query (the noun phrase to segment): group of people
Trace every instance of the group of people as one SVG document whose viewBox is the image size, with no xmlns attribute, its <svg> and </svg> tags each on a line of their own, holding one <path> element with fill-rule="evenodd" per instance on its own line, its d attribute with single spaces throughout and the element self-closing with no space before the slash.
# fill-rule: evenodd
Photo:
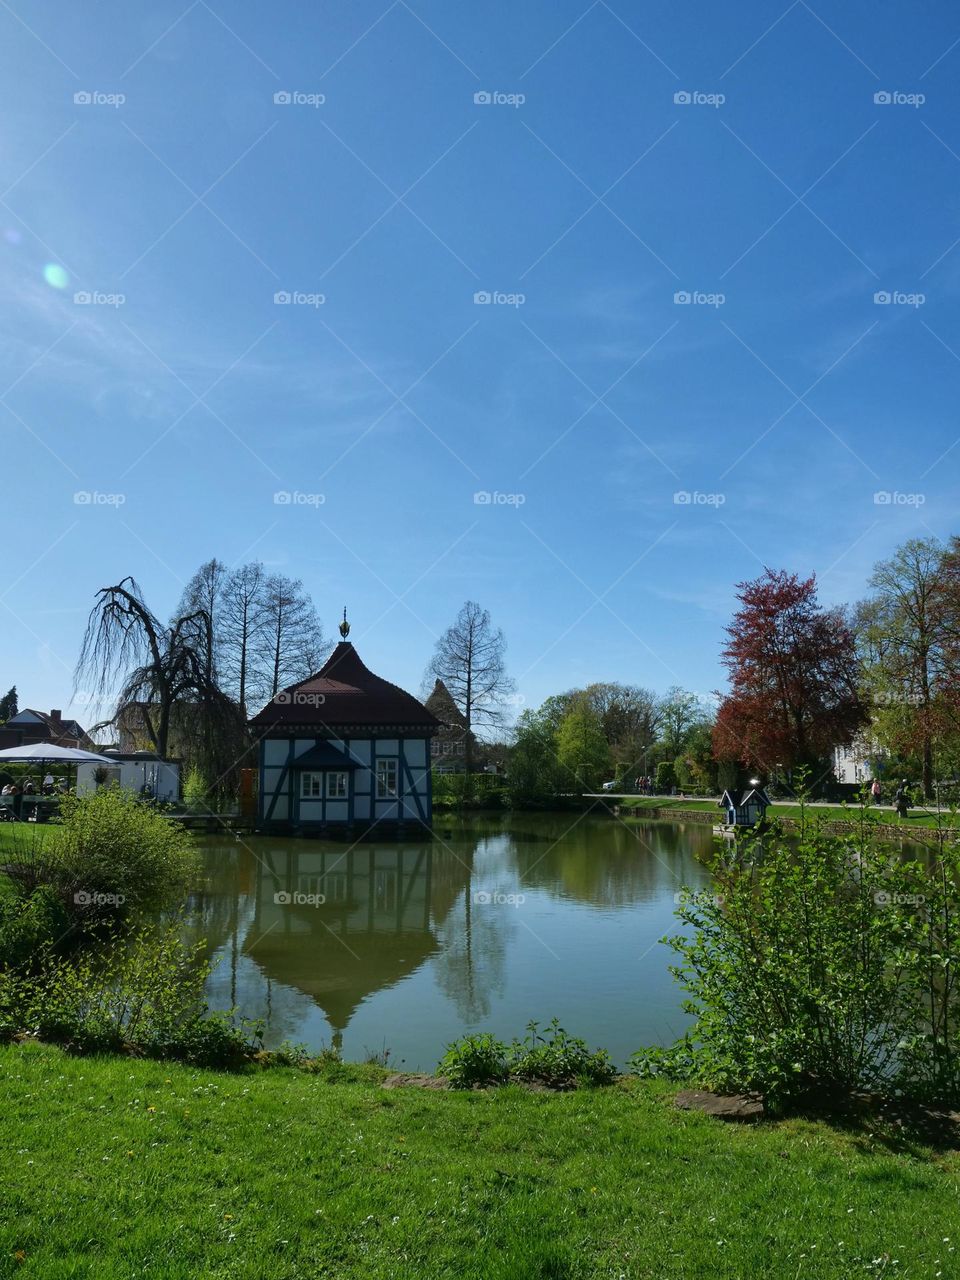
<svg viewBox="0 0 960 1280">
<path fill-rule="evenodd" d="M 904 778 L 900 782 L 893 796 L 893 804 L 898 815 L 902 818 L 906 818 L 911 802 L 910 787 L 908 779 Z M 870 788 L 870 794 L 874 804 L 881 805 L 883 798 L 883 789 L 879 779 L 874 778 Z"/>
<path fill-rule="evenodd" d="M 654 794 L 654 778 L 644 775 L 636 778 L 635 785 L 637 794 L 648 795 Z"/>
<path fill-rule="evenodd" d="M 0 789 L 0 820 L 20 820 L 23 797 L 48 796 L 59 796 L 68 793 L 68 786 L 66 778 L 55 779 L 49 772 L 39 784 L 28 776 L 22 784 L 10 781 Z"/>
</svg>

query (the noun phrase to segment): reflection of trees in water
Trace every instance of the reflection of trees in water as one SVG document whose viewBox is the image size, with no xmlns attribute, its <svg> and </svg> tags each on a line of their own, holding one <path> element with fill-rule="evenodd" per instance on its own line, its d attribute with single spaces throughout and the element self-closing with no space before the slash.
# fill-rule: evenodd
<svg viewBox="0 0 960 1280">
<path fill-rule="evenodd" d="M 621 906 L 677 891 L 683 884 L 696 885 L 704 883 L 708 875 L 696 855 L 710 851 L 713 836 L 709 825 L 687 824 L 622 823 L 613 818 L 584 818 L 576 825 L 551 824 L 556 830 L 543 832 L 539 841 L 522 840 L 515 843 L 516 870 L 524 885 L 561 893 L 580 901 L 600 906 Z"/>
<path fill-rule="evenodd" d="M 472 883 L 468 883 L 455 910 L 448 916 L 441 934 L 441 950 L 433 963 L 439 987 L 453 1002 L 462 1020 L 471 1026 L 489 1016 L 492 994 L 502 994 L 505 986 L 505 965 L 506 943 L 516 927 L 511 907 L 475 903 Z"/>
</svg>

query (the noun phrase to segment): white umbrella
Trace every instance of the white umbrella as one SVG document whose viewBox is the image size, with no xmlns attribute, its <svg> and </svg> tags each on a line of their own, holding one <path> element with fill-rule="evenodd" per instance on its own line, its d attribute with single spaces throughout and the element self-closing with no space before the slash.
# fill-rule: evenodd
<svg viewBox="0 0 960 1280">
<path fill-rule="evenodd" d="M 0 750 L 0 761 L 6 761 L 28 763 L 93 763 L 118 767 L 118 761 L 108 756 L 73 748 L 68 748 L 53 744 L 38 743 Z"/>
</svg>

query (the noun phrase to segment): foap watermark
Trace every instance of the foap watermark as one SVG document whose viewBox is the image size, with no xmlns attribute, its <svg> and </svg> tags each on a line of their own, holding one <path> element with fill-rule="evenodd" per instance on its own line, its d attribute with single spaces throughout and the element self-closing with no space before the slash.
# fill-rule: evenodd
<svg viewBox="0 0 960 1280">
<path fill-rule="evenodd" d="M 709 493 L 698 491 L 676 491 L 673 496 L 674 505 L 708 506 L 719 507 L 724 505 L 726 501 L 726 495 L 722 493 Z"/>
<path fill-rule="evenodd" d="M 888 690 L 881 689 L 872 693 L 871 700 L 876 706 L 921 706 L 923 701 L 923 695 L 919 692 Z"/>
<path fill-rule="evenodd" d="M 508 306 L 518 308 L 526 303 L 526 295 L 519 292 L 510 292 L 481 290 L 474 293 L 473 298 L 474 305 Z"/>
<path fill-rule="evenodd" d="M 726 300 L 725 294 L 718 292 L 710 292 L 681 290 L 674 292 L 673 299 L 675 305 L 692 305 L 707 306 L 717 308 L 725 304 Z"/>
<path fill-rule="evenodd" d="M 874 892 L 873 899 L 876 906 L 908 906 L 915 907 L 924 905 L 927 900 L 925 896 L 921 894 L 901 893 L 891 892 L 884 890 Z"/>
<path fill-rule="evenodd" d="M 709 893 L 704 890 L 691 890 L 691 888 L 681 888 L 673 897 L 673 906 L 723 906 L 723 893 Z"/>
<path fill-rule="evenodd" d="M 318 907 L 325 905 L 326 899 L 325 894 L 299 891 L 277 891 L 273 896 L 274 904 L 282 906 L 309 906 Z"/>
<path fill-rule="evenodd" d="M 525 903 L 526 899 L 525 895 L 521 893 L 505 893 L 497 891 L 491 892 L 482 890 L 474 892 L 472 900 L 475 905 L 487 905 L 519 907 Z"/>
<path fill-rule="evenodd" d="M 875 105 L 903 105 L 912 107 L 916 109 L 925 104 L 926 96 L 922 93 L 906 93 L 899 91 L 878 91 L 873 94 L 873 101 Z"/>
<path fill-rule="evenodd" d="M 518 108 L 526 103 L 526 95 L 522 93 L 510 93 L 499 91 L 478 91 L 473 94 L 473 104 L 480 106 L 507 106 Z"/>
<path fill-rule="evenodd" d="M 326 100 L 325 94 L 317 92 L 305 92 L 296 90 L 278 91 L 273 94 L 273 101 L 275 105 L 291 106 L 306 106 L 316 109 L 325 104 Z"/>
<path fill-rule="evenodd" d="M 312 292 L 280 290 L 275 292 L 273 297 L 274 305 L 306 306 L 316 308 L 326 304 L 326 295 L 319 292 Z"/>
<path fill-rule="evenodd" d="M 514 692 L 505 696 L 502 700 L 505 705 L 509 707 L 521 707 L 525 705 L 527 700 L 524 694 Z"/>
<path fill-rule="evenodd" d="M 908 493 L 897 491 L 876 491 L 873 496 L 874 505 L 906 506 L 919 507 L 924 505 L 927 497 L 922 493 Z"/>
<path fill-rule="evenodd" d="M 127 297 L 122 293 L 109 293 L 98 291 L 84 291 L 75 292 L 73 296 L 74 305 L 107 306 L 117 308 L 124 305 Z"/>
<path fill-rule="evenodd" d="M 880 290 L 873 293 L 873 301 L 875 305 L 884 305 L 905 306 L 918 308 L 926 303 L 926 295 L 921 292 L 912 292 Z"/>
<path fill-rule="evenodd" d="M 473 496 L 474 505 L 512 506 L 519 507 L 526 503 L 526 495 L 522 493 L 512 493 L 497 491 L 476 491 Z"/>
<path fill-rule="evenodd" d="M 277 505 L 310 506 L 317 508 L 325 504 L 325 493 L 309 493 L 296 490 L 294 491 L 276 491 L 273 496 L 273 502 Z"/>
<path fill-rule="evenodd" d="M 96 106 L 107 106 L 116 109 L 124 105 L 127 99 L 124 93 L 110 93 L 97 90 L 91 91 L 78 91 L 73 94 L 73 105 Z"/>
<path fill-rule="evenodd" d="M 725 104 L 726 96 L 722 93 L 709 93 L 696 90 L 692 91 L 676 91 L 673 95 L 673 101 L 675 105 L 685 105 L 708 106 L 716 109 Z"/>
<path fill-rule="evenodd" d="M 86 907 L 120 907 L 126 902 L 126 895 L 99 891 L 77 890 L 72 897 L 75 905 Z"/>
<path fill-rule="evenodd" d="M 274 695 L 272 701 L 275 705 L 288 706 L 296 706 L 319 707 L 325 705 L 325 695 L 321 693 L 301 690 L 283 690 Z"/>
<path fill-rule="evenodd" d="M 126 495 L 122 493 L 107 493 L 96 491 L 76 491 L 73 496 L 73 501 L 75 505 L 104 506 L 111 506 L 118 507 L 124 505 L 126 501 Z"/>
</svg>

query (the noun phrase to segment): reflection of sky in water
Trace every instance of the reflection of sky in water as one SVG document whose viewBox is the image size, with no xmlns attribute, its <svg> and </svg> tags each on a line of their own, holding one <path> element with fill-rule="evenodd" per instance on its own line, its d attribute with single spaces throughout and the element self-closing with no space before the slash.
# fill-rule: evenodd
<svg viewBox="0 0 960 1280">
<path fill-rule="evenodd" d="M 559 1018 L 568 1031 L 609 1049 L 620 1065 L 640 1044 L 674 1040 L 688 1022 L 680 1007 L 681 996 L 666 968 L 671 956 L 658 940 L 676 928 L 675 896 L 682 885 L 699 889 L 709 880 L 696 854 L 710 846 L 710 826 L 633 823 L 559 815 L 512 816 L 506 819 L 439 820 L 436 841 L 362 844 L 259 838 L 224 844 L 204 842 L 208 879 L 199 927 L 219 963 L 208 985 L 211 1004 L 268 1020 L 267 1044 L 289 1039 L 315 1049 L 335 1041 L 350 1060 L 389 1048 L 392 1062 L 412 1069 L 433 1067 L 449 1040 L 479 1028 L 507 1039 L 523 1033 L 527 1021 Z M 299 892 L 302 903 L 284 901 Z"/>
</svg>

